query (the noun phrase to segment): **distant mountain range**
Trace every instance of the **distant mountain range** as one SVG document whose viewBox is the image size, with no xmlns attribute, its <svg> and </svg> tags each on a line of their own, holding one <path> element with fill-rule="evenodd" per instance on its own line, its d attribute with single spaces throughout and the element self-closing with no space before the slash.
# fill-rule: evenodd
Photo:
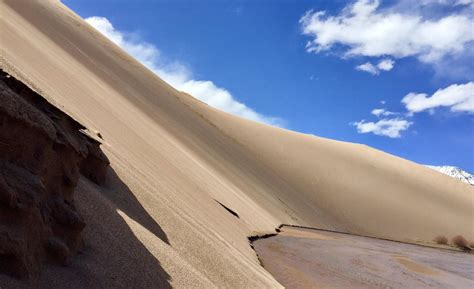
<svg viewBox="0 0 474 289">
<path fill-rule="evenodd" d="M 474 185 L 474 175 L 471 174 L 457 167 L 451 166 L 433 166 L 427 165 L 425 166 L 435 170 L 452 177 L 461 181 L 467 183 L 471 185 Z"/>
</svg>

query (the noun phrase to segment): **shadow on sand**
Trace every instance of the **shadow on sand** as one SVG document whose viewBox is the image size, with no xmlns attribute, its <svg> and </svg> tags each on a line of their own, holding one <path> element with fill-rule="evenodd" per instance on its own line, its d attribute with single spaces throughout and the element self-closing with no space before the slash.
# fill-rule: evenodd
<svg viewBox="0 0 474 289">
<path fill-rule="evenodd" d="M 145 210 L 125 183 L 123 183 L 114 170 L 109 168 L 105 185 L 99 186 L 82 177 L 76 189 L 76 204 L 87 225 L 84 231 L 85 248 L 81 254 L 74 258 L 68 267 L 47 266 L 44 271 L 39 286 L 47 288 L 171 288 L 169 275 L 162 267 L 159 261 L 150 251 L 140 239 L 142 236 L 140 230 L 135 230 L 136 224 L 131 228 L 124 218 L 124 214 L 163 241 L 162 246 L 168 246 L 168 240 L 166 234 Z M 154 248 L 161 242 L 155 239 Z"/>
<path fill-rule="evenodd" d="M 128 186 L 121 180 L 113 169 L 109 168 L 105 185 L 100 187 L 85 178 L 81 178 L 76 195 L 77 207 L 86 220 L 87 227 L 84 232 L 85 248 L 83 255 L 78 258 L 77 267 L 73 264 L 71 272 L 78 270 L 81 274 L 91 274 L 90 278 L 83 279 L 94 280 L 93 284 L 84 283 L 77 287 L 130 288 L 171 288 L 169 283 L 170 277 L 162 267 L 159 261 L 141 241 L 139 232 L 133 231 L 119 212 L 120 211 L 131 219 L 145 228 L 164 242 L 163 246 L 168 246 L 168 239 L 165 233 L 150 215 L 144 209 Z"/>
<path fill-rule="evenodd" d="M 105 188 L 101 189 L 102 193 L 122 211 L 135 221 L 159 238 L 164 242 L 169 245 L 168 239 L 165 233 L 152 217 L 145 210 L 128 187 L 120 178 L 112 168 L 109 168 Z"/>
<path fill-rule="evenodd" d="M 75 191 L 75 202 L 78 209 L 87 224 L 83 232 L 85 246 L 81 252 L 72 258 L 66 266 L 61 266 L 45 264 L 42 269 L 39 278 L 27 281 L 13 278 L 0 274 L 0 288 L 171 288 L 169 275 L 162 267 L 159 261 L 144 244 L 153 243 L 153 248 L 169 246 L 167 236 L 157 223 L 152 219 L 141 205 L 127 185 L 122 182 L 113 169 L 109 167 L 105 186 L 99 186 L 84 177 L 81 178 Z M 156 239 L 147 234 L 141 234 L 147 230 L 160 239 Z M 131 222 L 132 226 L 127 223 L 126 219 Z M 144 237 L 147 241 L 141 242 Z"/>
</svg>

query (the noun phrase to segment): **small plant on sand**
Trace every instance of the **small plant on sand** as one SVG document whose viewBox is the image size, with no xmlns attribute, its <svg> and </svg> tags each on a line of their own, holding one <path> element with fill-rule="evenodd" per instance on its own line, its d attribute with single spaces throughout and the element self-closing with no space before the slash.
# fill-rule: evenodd
<svg viewBox="0 0 474 289">
<path fill-rule="evenodd" d="M 470 250 L 468 241 L 462 236 L 460 235 L 458 235 L 452 238 L 452 244 L 463 250 Z"/>
<path fill-rule="evenodd" d="M 448 243 L 448 238 L 443 235 L 440 235 L 438 236 L 433 240 L 438 244 L 447 245 Z"/>
</svg>

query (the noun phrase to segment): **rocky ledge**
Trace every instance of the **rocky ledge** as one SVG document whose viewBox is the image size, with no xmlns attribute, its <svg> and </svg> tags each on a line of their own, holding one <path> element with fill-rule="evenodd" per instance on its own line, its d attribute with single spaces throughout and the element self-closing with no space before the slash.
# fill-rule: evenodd
<svg viewBox="0 0 474 289">
<path fill-rule="evenodd" d="M 74 191 L 81 174 L 99 185 L 104 181 L 109 161 L 100 148 L 100 143 L 83 133 L 84 127 L 67 115 L 49 103 L 41 96 L 13 77 L 1 70 L 0 79 L 0 272 L 21 278 L 28 278 L 38 274 L 43 263 L 66 264 L 69 258 L 77 253 L 83 245 L 82 232 L 86 225 L 75 205 L 74 198 Z"/>
</svg>

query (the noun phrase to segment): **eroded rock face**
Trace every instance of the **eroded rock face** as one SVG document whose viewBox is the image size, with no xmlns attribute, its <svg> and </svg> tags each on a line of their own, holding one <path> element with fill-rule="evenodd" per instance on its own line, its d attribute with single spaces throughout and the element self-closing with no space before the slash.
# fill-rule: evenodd
<svg viewBox="0 0 474 289">
<path fill-rule="evenodd" d="M 84 128 L 67 115 L 47 102 L 44 98 L 1 70 L 0 77 L 0 272 L 14 276 L 27 278 L 38 274 L 43 262 L 51 262 L 64 265 L 70 257 L 79 251 L 83 243 L 81 234 L 86 224 L 74 205 L 74 190 L 81 174 L 100 185 L 104 180 L 109 161 L 100 149 L 99 143 L 79 131 Z"/>
</svg>

